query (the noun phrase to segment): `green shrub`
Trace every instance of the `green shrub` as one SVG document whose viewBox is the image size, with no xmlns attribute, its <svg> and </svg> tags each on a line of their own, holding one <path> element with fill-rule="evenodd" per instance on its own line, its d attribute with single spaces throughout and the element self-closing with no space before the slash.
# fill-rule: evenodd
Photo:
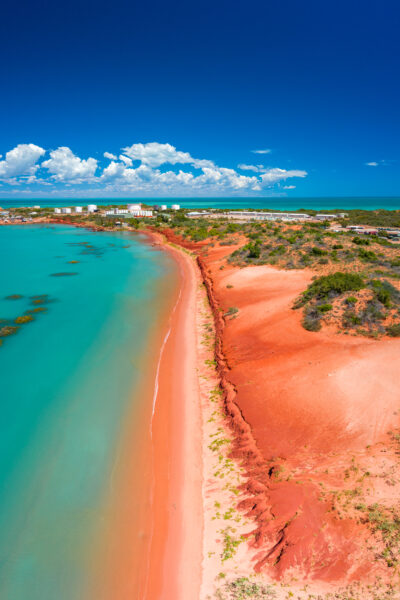
<svg viewBox="0 0 400 600">
<path fill-rule="evenodd" d="M 330 311 L 333 307 L 332 304 L 326 303 L 317 306 L 317 310 L 321 313 L 325 313 Z"/>
<path fill-rule="evenodd" d="M 345 299 L 345 303 L 349 305 L 353 305 L 356 304 L 357 300 L 357 298 L 353 296 L 350 296 Z"/>
<path fill-rule="evenodd" d="M 238 313 L 239 311 L 240 310 L 236 307 L 230 307 L 225 314 L 225 316 L 232 316 Z"/>
<path fill-rule="evenodd" d="M 355 312 L 350 310 L 346 310 L 343 314 L 342 319 L 342 323 L 345 328 L 348 328 L 356 326 L 361 324 L 361 319 Z"/>
<path fill-rule="evenodd" d="M 327 250 L 324 250 L 318 247 L 313 247 L 310 249 L 310 253 L 315 256 L 322 256 L 328 254 Z"/>
<path fill-rule="evenodd" d="M 286 253 L 286 247 L 282 244 L 280 244 L 270 252 L 270 256 L 280 256 Z"/>
<path fill-rule="evenodd" d="M 352 240 L 353 243 L 359 245 L 370 245 L 370 241 L 368 239 L 357 237 L 359 236 L 355 236 Z"/>
<path fill-rule="evenodd" d="M 256 259 L 260 257 L 261 251 L 261 245 L 259 241 L 254 241 L 256 242 L 251 242 L 246 245 L 243 249 L 248 251 L 248 257 L 251 258 Z"/>
<path fill-rule="evenodd" d="M 307 306 L 304 311 L 302 323 L 303 326 L 306 330 L 314 332 L 321 330 L 321 315 L 315 306 Z"/>
<path fill-rule="evenodd" d="M 390 326 L 386 327 L 386 332 L 389 336 L 394 337 L 400 337 L 400 323 L 395 323 Z"/>
<path fill-rule="evenodd" d="M 400 294 L 396 288 L 386 280 L 381 280 L 375 279 L 370 281 L 370 284 L 374 292 L 376 299 L 383 304 L 386 308 L 390 308 L 392 304 L 392 300 L 400 301 Z"/>
<path fill-rule="evenodd" d="M 362 260 L 370 262 L 374 262 L 377 260 L 377 256 L 373 251 L 369 251 L 364 249 L 360 249 L 358 253 L 358 255 L 361 259 Z"/>
<path fill-rule="evenodd" d="M 341 244 L 335 244 L 332 246 L 333 250 L 338 250 L 343 249 L 343 245 Z"/>
<path fill-rule="evenodd" d="M 327 298 L 329 296 L 333 296 L 338 295 L 347 291 L 358 291 L 365 287 L 364 280 L 360 275 L 353 273 L 338 272 L 324 276 L 318 277 L 309 285 L 307 289 L 302 295 L 302 305 L 314 298 L 318 300 Z"/>
</svg>

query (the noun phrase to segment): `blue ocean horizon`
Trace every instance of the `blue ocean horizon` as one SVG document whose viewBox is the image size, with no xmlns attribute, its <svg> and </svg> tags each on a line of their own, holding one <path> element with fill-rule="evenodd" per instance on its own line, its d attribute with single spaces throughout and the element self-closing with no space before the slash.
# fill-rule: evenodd
<svg viewBox="0 0 400 600">
<path fill-rule="evenodd" d="M 29 207 L 37 205 L 42 207 L 73 206 L 85 206 L 89 204 L 106 205 L 112 204 L 117 205 L 124 205 L 128 203 L 165 204 L 169 207 L 173 204 L 179 204 L 182 208 L 195 209 L 215 208 L 224 209 L 266 209 L 294 211 L 300 209 L 316 210 L 320 211 L 337 209 L 350 210 L 354 209 L 371 210 L 383 209 L 388 210 L 400 210 L 400 196 L 390 197 L 367 197 L 363 196 L 355 197 L 346 197 L 244 197 L 216 198 L 212 197 L 204 198 L 147 198 L 62 198 L 50 199 L 46 198 L 14 199 L 8 198 L 0 199 L 0 207 L 5 209 L 15 207 Z"/>
</svg>

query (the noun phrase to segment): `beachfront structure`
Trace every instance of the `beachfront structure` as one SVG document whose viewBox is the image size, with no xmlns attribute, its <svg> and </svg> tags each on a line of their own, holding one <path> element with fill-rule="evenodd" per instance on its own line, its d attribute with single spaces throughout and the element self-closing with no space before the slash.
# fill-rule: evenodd
<svg viewBox="0 0 400 600">
<path fill-rule="evenodd" d="M 311 218 L 309 214 L 303 213 L 295 213 L 273 212 L 232 211 L 233 212 L 228 212 L 225 216 L 230 219 L 245 220 L 264 221 L 262 220 L 273 221 L 279 220 L 286 221 L 303 221 L 307 220 Z"/>
<path fill-rule="evenodd" d="M 322 214 L 317 214 L 315 215 L 315 219 L 320 220 L 334 220 L 339 217 L 335 214 L 324 214 L 320 213 Z"/>
<path fill-rule="evenodd" d="M 172 204 L 171 207 L 172 210 L 180 210 L 180 205 L 178 204 Z"/>
<path fill-rule="evenodd" d="M 83 211 L 83 207 L 81 206 L 76 206 L 75 209 L 75 213 L 82 213 Z"/>
<path fill-rule="evenodd" d="M 142 210 L 142 205 L 140 204 L 129 204 L 127 205 L 127 209 L 129 212 L 133 212 L 140 211 Z"/>
<path fill-rule="evenodd" d="M 97 205 L 93 204 L 89 204 L 87 207 L 87 211 L 90 213 L 93 213 L 97 211 Z"/>
<path fill-rule="evenodd" d="M 59 208 L 54 208 L 54 213 L 57 214 L 61 214 L 61 209 Z"/>
<path fill-rule="evenodd" d="M 153 210 L 135 210 L 129 211 L 125 209 L 110 209 L 112 210 L 106 211 L 105 216 L 114 218 L 115 217 L 123 217 L 127 218 L 138 217 L 153 217 Z"/>
<path fill-rule="evenodd" d="M 160 208 L 161 210 L 162 211 L 166 211 L 167 209 L 167 205 L 163 204 L 163 206 L 162 204 Z"/>
<path fill-rule="evenodd" d="M 71 214 L 72 210 L 71 208 L 67 207 L 62 207 L 61 209 L 61 213 L 64 214 Z"/>
</svg>

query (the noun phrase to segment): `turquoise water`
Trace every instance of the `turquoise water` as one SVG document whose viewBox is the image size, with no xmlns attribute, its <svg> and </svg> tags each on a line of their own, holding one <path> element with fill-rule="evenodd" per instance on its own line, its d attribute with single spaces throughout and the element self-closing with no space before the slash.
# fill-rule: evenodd
<svg viewBox="0 0 400 600">
<path fill-rule="evenodd" d="M 294 211 L 301 208 L 317 210 L 326 210 L 338 208 L 345 209 L 358 209 L 373 210 L 379 208 L 390 210 L 400 210 L 400 197 L 307 197 L 303 198 L 287 197 L 252 198 L 248 197 L 238 198 L 172 198 L 162 199 L 158 198 L 110 199 L 40 199 L 30 200 L 0 199 L 0 206 L 4 208 L 20 206 L 31 206 L 35 205 L 46 206 L 69 206 L 86 205 L 92 202 L 99 205 L 110 204 L 125 204 L 131 201 L 152 204 L 165 204 L 169 206 L 173 203 L 178 203 L 181 207 L 194 209 L 203 208 L 237 209 L 242 208 L 284 210 Z"/>
<path fill-rule="evenodd" d="M 0 350 L 1 417 L 0 426 L 0 599 L 8 600 L 76 600 L 84 587 L 93 538 L 103 522 L 102 508 L 118 446 L 118 440 L 124 418 L 139 401 L 133 390 L 140 383 L 154 325 L 160 322 L 166 303 L 171 302 L 176 284 L 176 268 L 171 258 L 129 234 L 94 233 L 69 227 L 15 226 L 0 228 L 0 319 L 13 320 L 33 307 L 31 296 L 46 294 L 45 312 L 37 313 L 33 322 L 22 325 L 17 334 L 6 338 Z M 7 301 L 4 297 L 13 294 L 22 294 L 21 299 Z M 77 273 L 57 277 L 54 273 Z M 69 264 L 69 260 L 78 260 L 79 264 Z"/>
</svg>

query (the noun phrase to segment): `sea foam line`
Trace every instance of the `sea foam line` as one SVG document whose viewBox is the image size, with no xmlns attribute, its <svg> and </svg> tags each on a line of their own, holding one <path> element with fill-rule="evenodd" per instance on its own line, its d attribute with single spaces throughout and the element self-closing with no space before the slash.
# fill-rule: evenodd
<svg viewBox="0 0 400 600">
<path fill-rule="evenodd" d="M 182 289 L 180 289 L 178 297 L 174 307 L 171 313 L 169 321 L 169 327 L 167 332 L 164 338 L 160 351 L 159 358 L 156 371 L 154 392 L 153 394 L 152 411 L 150 427 L 150 433 L 152 438 L 152 432 L 153 420 L 155 412 L 159 388 L 159 373 L 162 359 L 165 347 L 171 332 L 172 325 L 171 327 L 172 318 L 175 312 L 180 300 L 182 293 Z"/>
</svg>

